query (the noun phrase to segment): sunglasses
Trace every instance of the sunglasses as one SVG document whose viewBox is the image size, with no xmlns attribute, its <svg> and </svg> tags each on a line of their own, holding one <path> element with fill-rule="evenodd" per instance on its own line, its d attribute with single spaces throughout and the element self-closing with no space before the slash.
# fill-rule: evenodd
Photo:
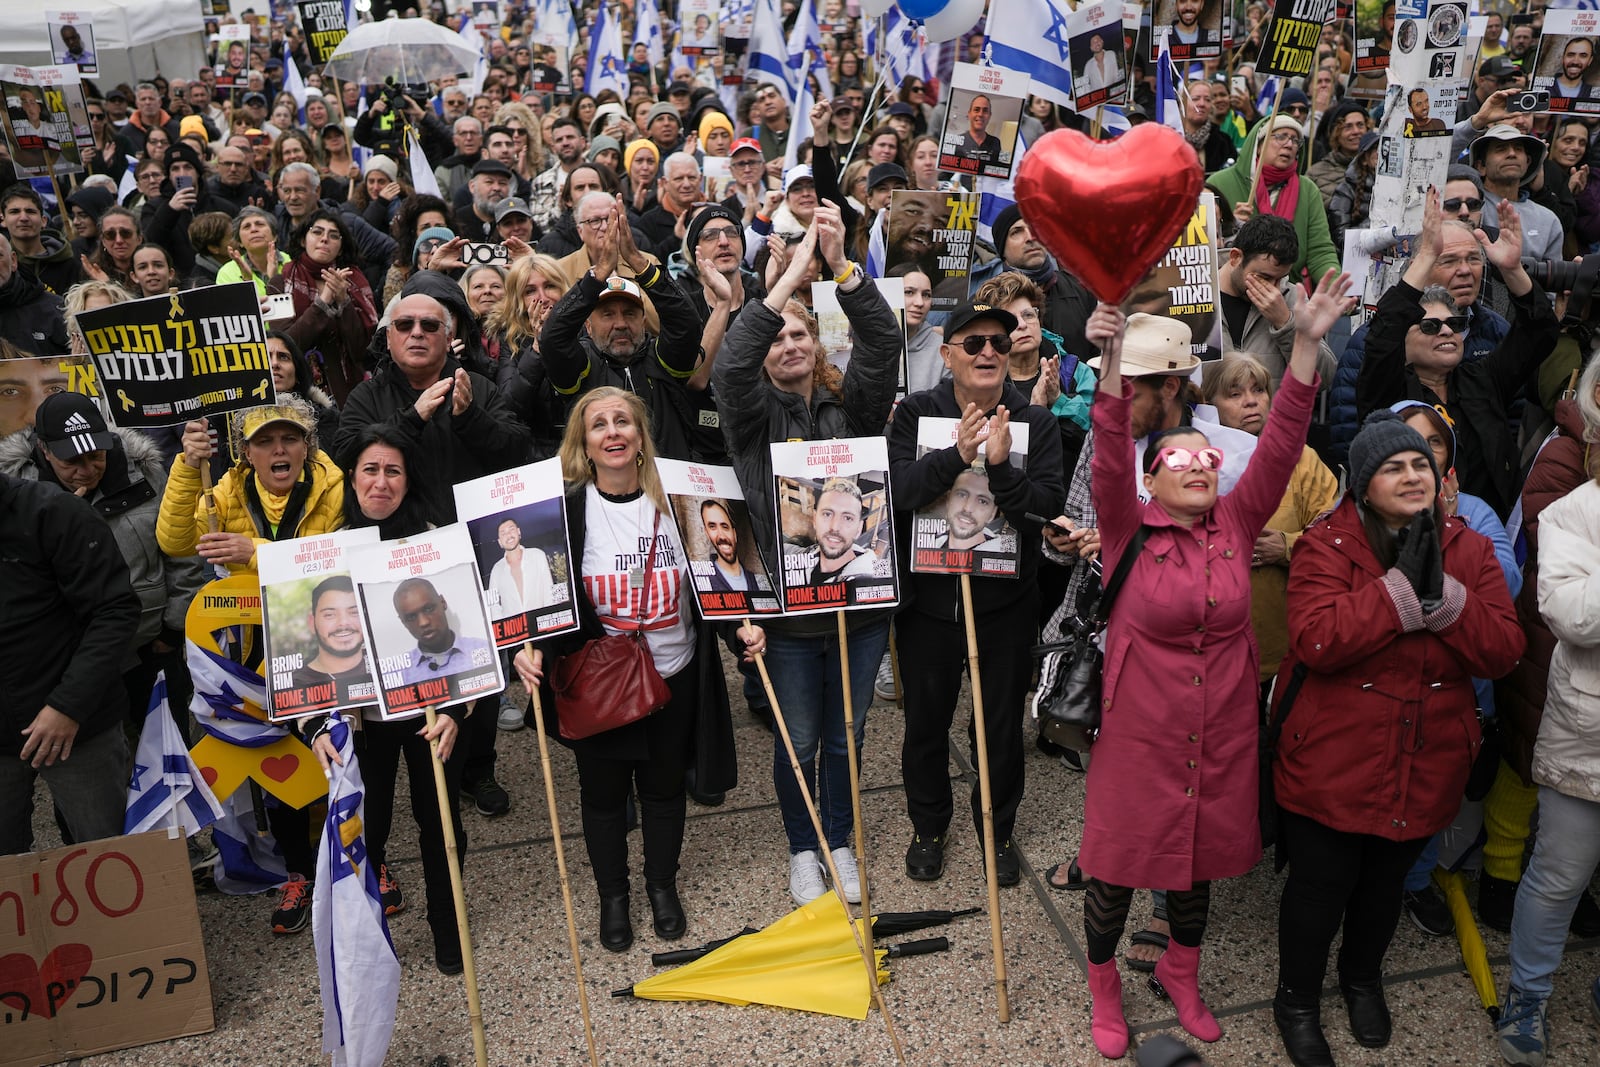
<svg viewBox="0 0 1600 1067">
<path fill-rule="evenodd" d="M 1197 464 L 1204 471 L 1218 471 L 1223 463 L 1224 453 L 1218 448 L 1209 446 L 1196 450 L 1175 446 L 1169 446 L 1158 450 L 1155 462 L 1164 465 L 1172 472 L 1183 472 L 1191 469 Z"/>
<path fill-rule="evenodd" d="M 1464 315 L 1457 315 L 1444 318 L 1424 318 L 1417 323 L 1418 328 L 1424 335 L 1433 336 L 1438 335 L 1444 327 L 1449 327 L 1452 332 L 1457 335 L 1465 334 L 1468 324 L 1468 317 Z"/>
<path fill-rule="evenodd" d="M 1456 213 L 1465 205 L 1469 212 L 1479 211 L 1483 206 L 1485 201 L 1481 198 L 1473 197 L 1457 197 L 1444 200 L 1441 205 L 1445 211 Z"/>
<path fill-rule="evenodd" d="M 403 317 L 392 320 L 391 326 L 403 334 L 410 334 L 419 325 L 426 334 L 437 334 L 444 326 L 444 321 L 434 318 L 423 318 Z"/>
<path fill-rule="evenodd" d="M 959 343 L 966 354 L 975 356 L 981 353 L 986 343 L 992 346 L 997 355 L 1008 355 L 1013 346 L 1012 338 L 1006 334 L 977 334 L 964 337 Z"/>
<path fill-rule="evenodd" d="M 102 238 L 110 240 L 127 240 L 136 237 L 135 231 L 131 230 L 113 229 L 103 229 L 99 232 Z"/>
</svg>

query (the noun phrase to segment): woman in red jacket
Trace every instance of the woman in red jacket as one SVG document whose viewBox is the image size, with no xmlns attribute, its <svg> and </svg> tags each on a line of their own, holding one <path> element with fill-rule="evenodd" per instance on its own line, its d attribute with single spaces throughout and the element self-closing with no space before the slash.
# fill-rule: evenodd
<svg viewBox="0 0 1600 1067">
<path fill-rule="evenodd" d="M 1429 837 L 1451 824 L 1482 741 L 1471 677 L 1496 678 L 1509 670 L 1523 650 L 1523 639 L 1492 544 L 1438 507 L 1439 475 L 1427 442 L 1391 412 L 1371 415 L 1350 447 L 1351 490 L 1332 515 L 1308 528 L 1297 545 L 1289 576 L 1289 653 L 1280 669 L 1278 717 L 1282 724 L 1274 780 L 1290 872 L 1281 898 L 1279 921 L 1279 981 L 1273 1012 L 1291 1061 L 1299 1067 L 1331 1067 L 1333 1060 L 1321 1027 L 1319 1002 L 1330 946 L 1343 925 L 1339 981 L 1356 1041 L 1369 1049 L 1387 1046 L 1392 1024 L 1382 990 L 1381 965 L 1401 913 L 1403 880 Z"/>
</svg>

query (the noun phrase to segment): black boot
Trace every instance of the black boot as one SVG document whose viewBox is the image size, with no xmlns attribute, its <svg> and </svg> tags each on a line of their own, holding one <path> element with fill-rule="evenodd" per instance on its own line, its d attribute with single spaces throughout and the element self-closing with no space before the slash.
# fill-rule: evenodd
<svg viewBox="0 0 1600 1067">
<path fill-rule="evenodd" d="M 1273 1016 L 1290 1060 L 1297 1067 L 1336 1067 L 1323 1032 L 1320 1017 L 1320 1002 L 1314 994 L 1308 997 L 1299 996 L 1280 985 L 1273 1003 Z"/>
<path fill-rule="evenodd" d="M 646 890 L 652 912 L 654 929 L 658 936 L 666 940 L 675 940 L 683 937 L 686 931 L 686 918 L 675 885 L 671 883 L 663 885 L 651 885 L 647 883 Z"/>
<path fill-rule="evenodd" d="M 1346 1003 L 1351 1031 L 1357 1042 L 1364 1047 L 1376 1049 L 1386 1047 L 1392 1036 L 1392 1021 L 1380 979 L 1360 981 L 1341 978 L 1340 988 Z"/>
<path fill-rule="evenodd" d="M 626 892 L 615 896 L 600 896 L 600 938 L 602 946 L 611 952 L 622 952 L 629 948 L 634 940 L 629 911 L 629 897 Z"/>
</svg>

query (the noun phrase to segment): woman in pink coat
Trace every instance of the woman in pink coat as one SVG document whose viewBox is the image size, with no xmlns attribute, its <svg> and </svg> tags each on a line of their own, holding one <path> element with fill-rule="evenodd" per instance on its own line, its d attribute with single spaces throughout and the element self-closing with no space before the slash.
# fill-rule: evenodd
<svg viewBox="0 0 1600 1067">
<path fill-rule="evenodd" d="M 1250 624 L 1252 545 L 1279 503 L 1302 450 L 1312 412 L 1318 342 L 1345 308 L 1349 279 L 1330 274 L 1295 314 L 1296 337 L 1289 369 L 1250 463 L 1230 494 L 1217 497 L 1222 454 L 1194 429 L 1181 427 L 1154 434 L 1146 445 L 1142 484 L 1151 501 L 1142 504 L 1136 490 L 1129 407 L 1132 394 L 1121 375 L 1122 316 L 1113 305 L 1099 304 L 1085 332 L 1104 351 L 1101 383 L 1092 412 L 1096 439 L 1091 481 L 1109 575 L 1143 525 L 1149 534 L 1112 611 L 1106 638 L 1100 729 L 1089 770 L 1080 866 L 1088 878 L 1085 924 L 1095 1044 L 1108 1059 L 1123 1056 L 1129 1041 L 1115 956 L 1134 888 L 1166 889 L 1172 941 L 1150 980 L 1155 993 L 1171 997 L 1182 1027 L 1201 1040 L 1216 1041 L 1222 1031 L 1199 995 L 1197 975 L 1212 880 L 1242 875 L 1259 860 L 1257 652 Z"/>
</svg>

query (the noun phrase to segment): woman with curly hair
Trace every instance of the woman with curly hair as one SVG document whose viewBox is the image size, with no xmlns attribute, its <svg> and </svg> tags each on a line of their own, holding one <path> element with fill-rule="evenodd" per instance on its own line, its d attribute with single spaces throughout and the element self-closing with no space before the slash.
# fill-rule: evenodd
<svg viewBox="0 0 1600 1067">
<path fill-rule="evenodd" d="M 405 197 L 387 230 L 397 243 L 397 259 L 390 267 L 384 281 L 383 298 L 386 304 L 396 296 L 414 271 L 412 257 L 418 234 L 430 228 L 449 228 L 451 217 L 449 205 L 437 195 L 413 193 Z"/>
<path fill-rule="evenodd" d="M 88 348 L 77 322 L 77 314 L 133 300 L 135 296 L 127 289 L 115 282 L 103 280 L 91 280 L 74 285 L 68 289 L 64 297 L 64 307 L 69 340 L 69 351 L 74 354 L 88 355 Z"/>
<path fill-rule="evenodd" d="M 270 170 L 275 179 L 277 174 L 288 164 L 294 162 L 302 162 L 315 165 L 317 157 L 316 147 L 308 135 L 298 128 L 293 128 L 283 132 L 273 145 L 270 157 Z"/>
<path fill-rule="evenodd" d="M 319 351 L 321 357 L 313 362 L 325 388 L 341 406 L 355 385 L 365 377 L 363 357 L 378 317 L 370 287 L 358 264 L 356 242 L 340 217 L 334 212 L 318 208 L 296 229 L 291 261 L 270 288 L 273 293 L 290 293 L 294 299 L 295 319 L 282 331 L 308 353 Z"/>
<path fill-rule="evenodd" d="M 517 154 L 515 168 L 519 177 L 526 181 L 548 169 L 550 162 L 541 131 L 541 124 L 527 105 L 520 102 L 509 102 L 499 106 L 494 115 L 492 125 L 503 125 L 512 131 Z"/>
</svg>

